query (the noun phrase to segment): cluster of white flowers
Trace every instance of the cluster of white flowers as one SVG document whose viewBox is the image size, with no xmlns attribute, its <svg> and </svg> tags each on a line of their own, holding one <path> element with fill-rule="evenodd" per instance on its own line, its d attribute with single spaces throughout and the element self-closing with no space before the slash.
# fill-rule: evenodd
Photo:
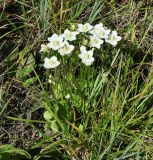
<svg viewBox="0 0 153 160">
<path fill-rule="evenodd" d="M 103 26 L 103 24 L 101 23 L 97 24 L 94 26 L 93 26 L 88 23 L 84 24 L 78 24 L 75 30 L 71 31 L 67 29 L 65 30 L 63 34 L 60 35 L 54 34 L 50 37 L 48 39 L 49 43 L 45 45 L 46 44 L 42 44 L 41 47 L 41 52 L 47 52 L 51 49 L 58 52 L 61 56 L 67 55 L 71 55 L 75 48 L 77 51 L 78 47 L 79 49 L 80 54 L 78 56 L 82 61 L 83 64 L 87 65 L 91 65 L 94 61 L 93 52 L 94 54 L 94 48 L 99 49 L 100 49 L 103 43 L 105 42 L 111 44 L 112 46 L 116 46 L 118 41 L 120 41 L 122 38 L 119 36 L 118 36 L 116 31 L 112 31 Z M 60 63 L 57 59 L 57 57 L 55 56 L 50 57 L 52 58 L 45 58 L 45 60 L 44 67 L 48 69 L 57 67 Z M 80 37 L 85 37 L 81 43 L 80 39 L 77 41 L 77 35 L 78 37 L 80 34 Z M 84 46 L 83 41 L 87 42 L 86 43 L 86 47 Z M 73 43 L 73 41 L 76 41 L 78 42 L 77 43 Z M 88 47 L 88 51 L 87 49 Z"/>
</svg>

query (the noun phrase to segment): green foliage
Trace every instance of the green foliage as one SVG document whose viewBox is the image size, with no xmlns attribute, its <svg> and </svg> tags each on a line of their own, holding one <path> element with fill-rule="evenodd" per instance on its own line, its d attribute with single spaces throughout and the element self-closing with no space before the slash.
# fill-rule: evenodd
<svg viewBox="0 0 153 160">
<path fill-rule="evenodd" d="M 4 145 L 0 146 L 0 160 L 5 160 L 3 159 L 11 160 L 15 160 L 20 159 L 19 156 L 16 156 L 18 155 L 20 155 L 29 159 L 31 159 L 31 157 L 29 153 L 24 150 L 17 148 L 15 148 L 10 145 Z M 15 154 L 17 155 L 15 156 L 12 155 Z"/>
<path fill-rule="evenodd" d="M 23 83 L 23 85 L 24 87 L 32 85 L 37 81 L 37 77 L 33 77 L 28 79 Z"/>
<path fill-rule="evenodd" d="M 22 80 L 26 80 L 28 76 L 33 70 L 32 66 L 26 66 L 22 69 L 18 70 L 17 74 L 17 78 L 21 79 Z"/>
</svg>

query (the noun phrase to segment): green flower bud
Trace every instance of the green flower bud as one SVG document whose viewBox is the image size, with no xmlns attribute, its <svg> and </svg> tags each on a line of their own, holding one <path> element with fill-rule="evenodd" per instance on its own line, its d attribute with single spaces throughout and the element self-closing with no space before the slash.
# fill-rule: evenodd
<svg viewBox="0 0 153 160">
<path fill-rule="evenodd" d="M 71 24 L 71 28 L 70 29 L 74 31 L 75 29 L 76 31 L 76 25 L 75 24 Z"/>
<path fill-rule="evenodd" d="M 52 119 L 53 117 L 52 115 L 49 111 L 45 111 L 43 115 L 45 120 L 48 121 Z"/>
<path fill-rule="evenodd" d="M 87 39 L 83 39 L 82 44 L 83 46 L 87 46 L 88 44 L 88 40 Z"/>
</svg>

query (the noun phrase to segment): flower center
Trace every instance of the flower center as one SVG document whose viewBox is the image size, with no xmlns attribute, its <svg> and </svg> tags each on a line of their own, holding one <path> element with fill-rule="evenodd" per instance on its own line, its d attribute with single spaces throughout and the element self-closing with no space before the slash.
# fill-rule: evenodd
<svg viewBox="0 0 153 160">
<path fill-rule="evenodd" d="M 97 39 L 95 38 L 93 38 L 92 41 L 92 43 L 98 43 Z"/>
<path fill-rule="evenodd" d="M 110 38 L 110 40 L 115 41 L 116 39 L 117 38 L 113 35 L 111 35 Z"/>
<path fill-rule="evenodd" d="M 68 45 L 65 45 L 62 49 L 65 51 L 69 50 L 69 49 Z"/>
<path fill-rule="evenodd" d="M 85 59 L 89 59 L 90 56 L 88 54 L 84 54 L 84 56 L 83 56 Z"/>
<path fill-rule="evenodd" d="M 87 31 L 88 30 L 88 26 L 86 25 L 84 25 L 83 28 L 84 31 Z"/>
<path fill-rule="evenodd" d="M 56 61 L 55 60 L 51 60 L 50 59 L 49 64 L 52 65 L 56 64 Z"/>
<path fill-rule="evenodd" d="M 66 38 L 69 39 L 73 36 L 69 33 L 67 35 L 66 33 Z"/>
<path fill-rule="evenodd" d="M 53 45 L 58 46 L 60 45 L 60 42 L 58 41 L 53 41 Z"/>
<path fill-rule="evenodd" d="M 106 35 L 105 34 L 105 32 L 101 31 L 99 34 L 102 36 Z"/>
</svg>

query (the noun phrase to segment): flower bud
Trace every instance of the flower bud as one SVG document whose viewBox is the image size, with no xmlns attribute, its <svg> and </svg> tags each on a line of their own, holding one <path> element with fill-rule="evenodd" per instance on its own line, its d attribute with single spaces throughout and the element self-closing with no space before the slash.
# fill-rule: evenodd
<svg viewBox="0 0 153 160">
<path fill-rule="evenodd" d="M 44 119 L 47 121 L 48 121 L 53 118 L 52 114 L 48 111 L 45 111 L 43 115 Z"/>
<path fill-rule="evenodd" d="M 83 39 L 82 44 L 83 46 L 87 46 L 88 44 L 88 40 L 87 39 Z"/>
<path fill-rule="evenodd" d="M 70 95 L 68 94 L 64 97 L 67 99 L 71 98 L 70 97 Z"/>
<path fill-rule="evenodd" d="M 70 29 L 74 31 L 75 29 L 76 31 L 76 25 L 75 24 L 71 24 L 71 28 Z"/>
<path fill-rule="evenodd" d="M 49 78 L 48 83 L 52 83 L 52 80 L 50 79 Z"/>
</svg>

